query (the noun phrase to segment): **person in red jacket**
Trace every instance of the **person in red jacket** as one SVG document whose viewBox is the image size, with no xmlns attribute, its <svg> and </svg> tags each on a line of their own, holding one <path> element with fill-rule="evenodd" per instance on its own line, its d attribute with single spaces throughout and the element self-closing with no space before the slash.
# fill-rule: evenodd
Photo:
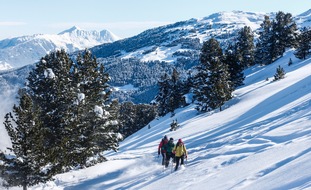
<svg viewBox="0 0 311 190">
<path fill-rule="evenodd" d="M 168 139 L 166 135 L 165 135 L 163 139 L 161 141 L 158 147 L 158 155 L 159 157 L 161 151 L 162 156 L 162 165 L 166 164 L 165 163 L 166 157 L 166 153 L 165 146 L 168 142 Z"/>
</svg>

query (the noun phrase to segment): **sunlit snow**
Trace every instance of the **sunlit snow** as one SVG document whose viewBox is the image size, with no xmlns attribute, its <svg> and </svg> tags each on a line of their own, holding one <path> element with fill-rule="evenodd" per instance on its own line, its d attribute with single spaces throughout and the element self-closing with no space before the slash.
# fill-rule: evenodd
<svg viewBox="0 0 311 190">
<path fill-rule="evenodd" d="M 162 189 L 175 190 L 184 190 L 193 189 L 197 190 L 214 189 L 221 190 L 238 189 L 253 190 L 282 189 L 311 189 L 311 183 L 311 132 L 311 83 L 311 59 L 300 61 L 295 58 L 291 50 L 285 56 L 274 63 L 265 67 L 256 66 L 245 71 L 246 76 L 245 85 L 234 92 L 234 98 L 225 104 L 223 111 L 215 110 L 211 112 L 200 114 L 195 110 L 195 104 L 187 107 L 178 109 L 174 117 L 170 114 L 156 119 L 136 133 L 125 139 L 121 144 L 118 152 L 106 151 L 105 155 L 109 161 L 81 170 L 73 171 L 55 176 L 55 181 L 42 185 L 31 187 L 32 190 L 76 190 L 84 189 L 93 190 L 113 190 L 118 189 L 135 190 L 139 189 L 152 190 Z M 166 170 L 160 165 L 161 159 L 157 154 L 157 147 L 160 140 L 165 135 L 177 139 L 182 138 L 186 145 L 189 155 L 184 167 L 176 172 L 172 172 L 171 164 Z M 279 64 L 286 72 L 285 79 L 278 81 L 273 81 L 273 76 Z M 175 131 L 169 131 L 170 123 L 176 118 L 180 127 Z M 289 57 L 293 59 L 293 65 L 288 66 Z"/>
</svg>

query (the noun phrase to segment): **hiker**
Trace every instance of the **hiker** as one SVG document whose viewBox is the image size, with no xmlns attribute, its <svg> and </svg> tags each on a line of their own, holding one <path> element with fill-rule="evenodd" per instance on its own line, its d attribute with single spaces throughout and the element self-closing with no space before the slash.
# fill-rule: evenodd
<svg viewBox="0 0 311 190">
<path fill-rule="evenodd" d="M 166 135 L 165 135 L 163 139 L 161 141 L 158 147 L 158 156 L 160 155 L 160 151 L 161 151 L 162 157 L 162 165 L 166 164 L 165 163 L 166 158 L 166 154 L 165 145 L 168 143 L 168 139 Z"/>
<path fill-rule="evenodd" d="M 179 166 L 179 161 L 182 166 L 184 163 L 184 157 L 187 158 L 187 151 L 185 146 L 183 142 L 182 143 L 182 139 L 179 139 L 175 146 L 173 150 L 173 152 L 175 155 L 176 162 L 175 171 L 177 170 Z"/>
<path fill-rule="evenodd" d="M 175 161 L 175 155 L 173 154 L 173 150 L 175 146 L 174 141 L 173 137 L 172 139 L 171 137 L 167 144 L 165 144 L 166 158 L 165 167 L 168 167 L 171 157 L 174 163 Z"/>
</svg>

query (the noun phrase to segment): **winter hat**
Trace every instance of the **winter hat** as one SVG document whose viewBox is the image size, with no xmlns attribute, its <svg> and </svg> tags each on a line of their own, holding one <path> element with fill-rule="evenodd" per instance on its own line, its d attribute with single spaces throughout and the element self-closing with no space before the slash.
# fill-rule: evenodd
<svg viewBox="0 0 311 190">
<path fill-rule="evenodd" d="M 175 140 L 171 137 L 170 140 L 171 141 Z"/>
<path fill-rule="evenodd" d="M 165 134 L 164 139 L 168 139 L 166 135 Z"/>
<path fill-rule="evenodd" d="M 181 138 L 180 140 L 179 138 L 178 143 L 183 143 Z"/>
</svg>

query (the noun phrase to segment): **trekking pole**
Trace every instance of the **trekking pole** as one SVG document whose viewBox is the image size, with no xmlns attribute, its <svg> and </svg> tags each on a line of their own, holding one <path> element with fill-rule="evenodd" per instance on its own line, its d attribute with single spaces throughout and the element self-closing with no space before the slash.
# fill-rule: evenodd
<svg viewBox="0 0 311 190">
<path fill-rule="evenodd" d="M 171 165 L 171 174 L 173 172 L 174 166 L 174 160 L 173 159 L 175 158 L 172 158 Z"/>
<path fill-rule="evenodd" d="M 175 154 L 172 159 L 172 167 L 171 174 L 173 172 L 176 166 L 176 159 Z"/>
</svg>

